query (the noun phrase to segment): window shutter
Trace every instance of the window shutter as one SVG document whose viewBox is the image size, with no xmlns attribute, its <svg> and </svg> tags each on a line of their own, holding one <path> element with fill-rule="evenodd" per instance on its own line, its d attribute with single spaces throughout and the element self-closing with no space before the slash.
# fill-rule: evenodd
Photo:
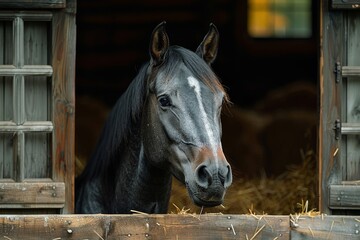
<svg viewBox="0 0 360 240">
<path fill-rule="evenodd" d="M 356 2 L 332 0 L 330 4 L 326 1 L 322 2 L 321 36 L 322 34 L 320 68 L 320 107 L 319 142 L 320 176 L 320 206 L 322 212 L 335 214 L 354 213 L 360 209 L 360 54 L 360 48 L 359 44 L 360 38 L 360 18 L 359 11 L 354 11 L 357 7 Z"/>
<path fill-rule="evenodd" d="M 35 213 L 45 210 L 50 213 L 69 213 L 73 212 L 74 144 L 74 105 L 75 27 L 74 6 L 67 9 L 52 11 L 1 11 L 0 16 L 0 197 L 0 212 L 6 212 L 17 211 Z M 43 4 L 53 2 L 65 2 L 63 1 L 37 1 Z M 8 4 L 0 2 L 0 6 Z M 21 2 L 16 0 L 13 4 Z"/>
</svg>

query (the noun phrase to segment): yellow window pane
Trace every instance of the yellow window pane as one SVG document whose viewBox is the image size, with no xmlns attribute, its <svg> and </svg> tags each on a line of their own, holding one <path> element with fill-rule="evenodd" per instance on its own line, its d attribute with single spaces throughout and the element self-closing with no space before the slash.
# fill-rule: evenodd
<svg viewBox="0 0 360 240">
<path fill-rule="evenodd" d="M 312 28 L 311 13 L 311 0 L 248 0 L 248 33 L 253 37 L 311 37 Z"/>
<path fill-rule="evenodd" d="M 282 36 L 286 35 L 287 30 L 289 26 L 289 22 L 287 17 L 281 14 L 274 14 L 274 35 L 278 36 Z"/>
<path fill-rule="evenodd" d="M 250 13 L 249 14 L 248 25 L 249 33 L 251 36 L 258 37 L 267 36 L 271 35 L 273 22 L 270 12 L 266 11 L 254 11 Z"/>
<path fill-rule="evenodd" d="M 263 8 L 267 9 L 269 6 L 272 0 L 249 0 L 248 3 L 249 8 L 254 8 L 255 11 L 260 9 L 265 9 Z"/>
</svg>

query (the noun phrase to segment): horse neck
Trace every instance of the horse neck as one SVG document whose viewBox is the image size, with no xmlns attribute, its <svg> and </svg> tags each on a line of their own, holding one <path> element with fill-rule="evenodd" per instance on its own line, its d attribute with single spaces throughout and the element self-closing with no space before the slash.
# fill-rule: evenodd
<svg viewBox="0 0 360 240">
<path fill-rule="evenodd" d="M 135 210 L 148 213 L 166 213 L 167 211 L 171 188 L 171 175 L 170 171 L 158 168 L 149 163 L 148 159 L 144 156 L 141 145 L 137 155 L 130 151 L 123 155 L 127 159 L 120 159 L 124 162 L 119 171 L 119 178 L 117 182 L 115 194 L 116 194 L 115 199 L 118 204 L 115 208 L 117 213 L 118 211 L 122 213 L 130 210 Z M 134 172 L 124 174 L 123 169 Z"/>
</svg>

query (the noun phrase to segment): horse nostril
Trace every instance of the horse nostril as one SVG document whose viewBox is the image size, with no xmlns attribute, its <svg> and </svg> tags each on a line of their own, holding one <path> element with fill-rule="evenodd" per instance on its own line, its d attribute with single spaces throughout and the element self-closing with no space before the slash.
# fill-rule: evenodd
<svg viewBox="0 0 360 240">
<path fill-rule="evenodd" d="M 230 165 L 227 165 L 227 171 L 226 176 L 224 180 L 225 180 L 223 184 L 226 188 L 230 186 L 232 182 L 232 173 Z"/>
<path fill-rule="evenodd" d="M 230 185 L 232 181 L 232 175 L 230 165 L 226 165 L 226 166 L 220 169 L 219 172 L 219 177 L 221 184 L 225 187 L 231 186 Z"/>
<path fill-rule="evenodd" d="M 213 179 L 212 180 L 212 176 L 208 169 L 205 165 L 201 165 L 203 166 L 199 166 L 196 171 L 196 175 L 195 178 L 198 185 L 204 188 L 208 188 L 212 183 Z"/>
</svg>

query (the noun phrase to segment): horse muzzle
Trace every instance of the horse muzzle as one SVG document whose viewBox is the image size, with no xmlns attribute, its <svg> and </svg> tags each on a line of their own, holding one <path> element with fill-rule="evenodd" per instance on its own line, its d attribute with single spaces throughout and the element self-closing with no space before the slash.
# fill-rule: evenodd
<svg viewBox="0 0 360 240">
<path fill-rule="evenodd" d="M 231 168 L 224 155 L 221 146 L 218 147 L 215 152 L 212 148 L 204 147 L 197 147 L 193 145 L 184 144 L 182 145 L 174 145 L 172 149 L 173 150 L 173 154 L 177 159 L 181 159 L 179 165 L 173 165 L 173 169 L 172 172 L 176 178 L 185 184 L 190 197 L 196 205 L 210 207 L 219 205 L 223 203 L 224 198 L 227 188 L 232 184 L 232 173 Z"/>
<path fill-rule="evenodd" d="M 224 198 L 227 188 L 231 185 L 232 181 L 232 174 L 230 166 L 225 159 L 220 161 L 216 164 L 212 161 L 205 161 L 196 167 L 194 174 L 192 178 L 186 180 L 186 186 L 188 190 L 190 196 L 196 205 L 210 207 L 219 205 L 223 203 Z"/>
</svg>

